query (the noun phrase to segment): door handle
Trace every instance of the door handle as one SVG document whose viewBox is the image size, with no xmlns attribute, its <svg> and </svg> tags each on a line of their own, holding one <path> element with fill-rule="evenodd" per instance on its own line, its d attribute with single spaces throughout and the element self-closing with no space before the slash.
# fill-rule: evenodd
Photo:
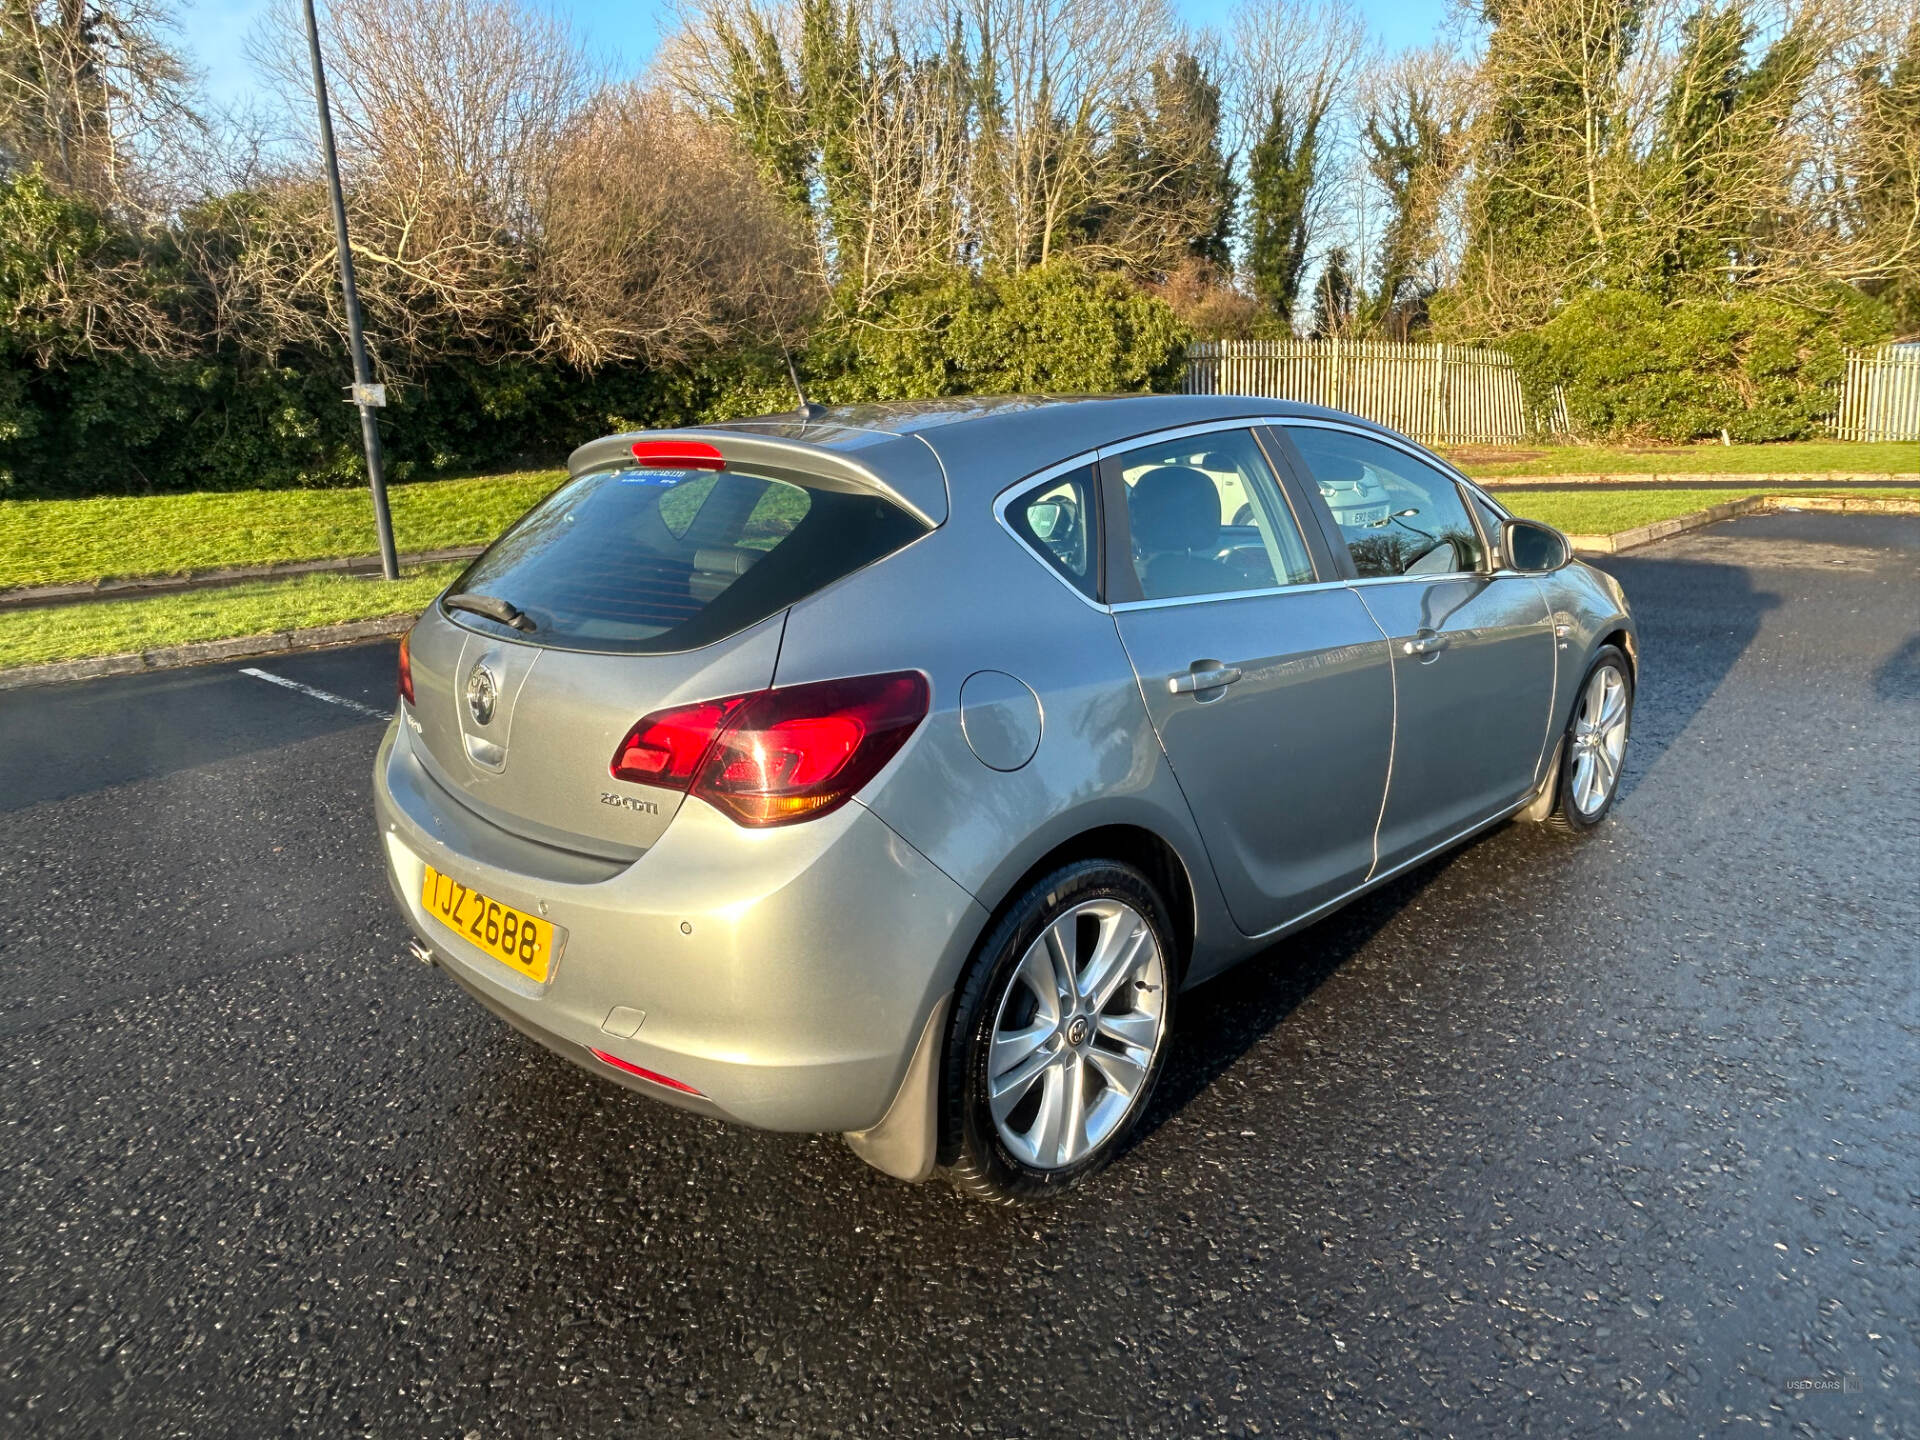
<svg viewBox="0 0 1920 1440">
<path fill-rule="evenodd" d="M 1432 656 L 1448 648 L 1450 642 L 1445 635 L 1434 633 L 1426 633 L 1407 640 L 1403 644 L 1403 653 L 1409 656 Z"/>
<path fill-rule="evenodd" d="M 1235 667 L 1214 664 L 1207 665 L 1197 662 L 1195 666 L 1167 677 L 1167 687 L 1170 694 L 1197 694 L 1234 684 L 1242 678 L 1242 671 Z"/>
</svg>

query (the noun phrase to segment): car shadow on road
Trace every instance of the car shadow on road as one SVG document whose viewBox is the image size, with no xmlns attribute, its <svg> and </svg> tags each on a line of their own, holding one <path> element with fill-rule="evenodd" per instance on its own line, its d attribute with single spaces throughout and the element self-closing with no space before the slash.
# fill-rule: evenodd
<svg viewBox="0 0 1920 1440">
<path fill-rule="evenodd" d="M 1915 633 L 1897 648 L 1876 668 L 1873 677 L 1874 694 L 1879 698 L 1898 701 L 1920 699 L 1920 633 Z"/>
<path fill-rule="evenodd" d="M 1380 886 L 1328 918 L 1289 937 L 1184 997 L 1172 1053 L 1150 1109 L 1128 1144 L 1137 1145 L 1203 1094 L 1246 1053 L 1286 1022 L 1302 1004 L 1429 886 L 1439 882 L 1457 862 L 1505 832 L 1496 826 L 1462 845 Z M 1609 557 L 1604 567 L 1622 579 L 1640 622 L 1640 681 L 1632 743 L 1620 793 L 1624 799 L 1698 714 L 1758 634 L 1765 614 L 1782 604 L 1780 595 L 1754 587 L 1752 573 L 1740 566 L 1648 556 Z M 1902 685 L 1901 656 L 1887 662 L 1885 684 Z"/>
<path fill-rule="evenodd" d="M 1328 980 L 1363 949 L 1426 888 L 1436 882 L 1464 856 L 1503 832 L 1499 826 L 1385 883 L 1325 919 L 1290 936 L 1183 996 L 1165 1069 L 1150 1106 L 1124 1148 L 1133 1149 L 1207 1091 L 1249 1051 L 1275 1031 Z"/>
<path fill-rule="evenodd" d="M 229 765 L 249 757 L 342 732 L 364 730 L 368 773 L 383 721 L 378 712 L 388 704 L 383 683 L 361 710 L 249 678 L 237 663 L 121 676 L 0 694 L 0 814 L 212 766 Z M 388 643 L 248 661 L 348 698 L 364 694 L 369 675 L 390 684 L 394 647 Z"/>
<path fill-rule="evenodd" d="M 1619 798 L 1628 798 L 1661 755 L 1685 731 L 1759 633 L 1765 615 L 1783 604 L 1781 595 L 1755 586 L 1753 572 L 1741 566 L 1697 560 L 1661 557 L 1656 546 L 1645 552 L 1601 558 L 1597 565 L 1620 579 L 1638 622 L 1638 685 L 1631 746 Z"/>
</svg>

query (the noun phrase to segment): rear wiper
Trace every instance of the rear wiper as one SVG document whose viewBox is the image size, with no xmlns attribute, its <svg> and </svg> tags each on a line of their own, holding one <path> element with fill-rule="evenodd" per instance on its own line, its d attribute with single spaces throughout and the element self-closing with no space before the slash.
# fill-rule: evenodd
<svg viewBox="0 0 1920 1440">
<path fill-rule="evenodd" d="M 537 628 L 535 622 L 523 611 L 505 599 L 476 593 L 461 592 L 446 597 L 443 603 L 449 609 L 474 613 L 524 632 L 532 632 Z"/>
</svg>

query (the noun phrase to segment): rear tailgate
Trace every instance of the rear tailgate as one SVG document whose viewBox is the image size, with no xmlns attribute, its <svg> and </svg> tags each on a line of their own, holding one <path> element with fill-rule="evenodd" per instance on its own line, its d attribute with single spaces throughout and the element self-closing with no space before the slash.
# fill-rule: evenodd
<svg viewBox="0 0 1920 1440">
<path fill-rule="evenodd" d="M 788 606 L 926 533 L 930 522 L 885 482 L 803 447 L 738 444 L 720 441 L 685 453 L 698 463 L 635 464 L 614 462 L 577 476 L 517 523 L 422 618 L 409 641 L 415 700 L 407 715 L 413 749 L 430 775 L 453 796 L 491 822 L 532 839 L 613 858 L 632 858 L 656 841 L 684 799 L 679 790 L 612 778 L 615 750 L 637 720 L 659 709 L 764 689 L 771 684 Z M 446 605 L 456 594 L 509 605 L 531 629 Z"/>
</svg>

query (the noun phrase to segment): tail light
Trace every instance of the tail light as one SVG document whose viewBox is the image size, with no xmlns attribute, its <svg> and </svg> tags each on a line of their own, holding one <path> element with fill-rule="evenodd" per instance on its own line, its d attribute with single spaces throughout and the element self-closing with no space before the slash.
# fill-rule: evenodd
<svg viewBox="0 0 1920 1440">
<path fill-rule="evenodd" d="M 706 800 L 746 827 L 770 827 L 825 814 L 843 804 L 886 765 L 929 712 L 930 693 L 926 678 L 915 670 L 785 687 L 657 712 L 639 721 L 622 741 L 609 768 L 615 779 L 681 790 Z"/>
<path fill-rule="evenodd" d="M 409 705 L 413 705 L 415 701 L 414 689 L 410 661 L 410 634 L 402 636 L 398 652 L 398 694 Z"/>
</svg>

